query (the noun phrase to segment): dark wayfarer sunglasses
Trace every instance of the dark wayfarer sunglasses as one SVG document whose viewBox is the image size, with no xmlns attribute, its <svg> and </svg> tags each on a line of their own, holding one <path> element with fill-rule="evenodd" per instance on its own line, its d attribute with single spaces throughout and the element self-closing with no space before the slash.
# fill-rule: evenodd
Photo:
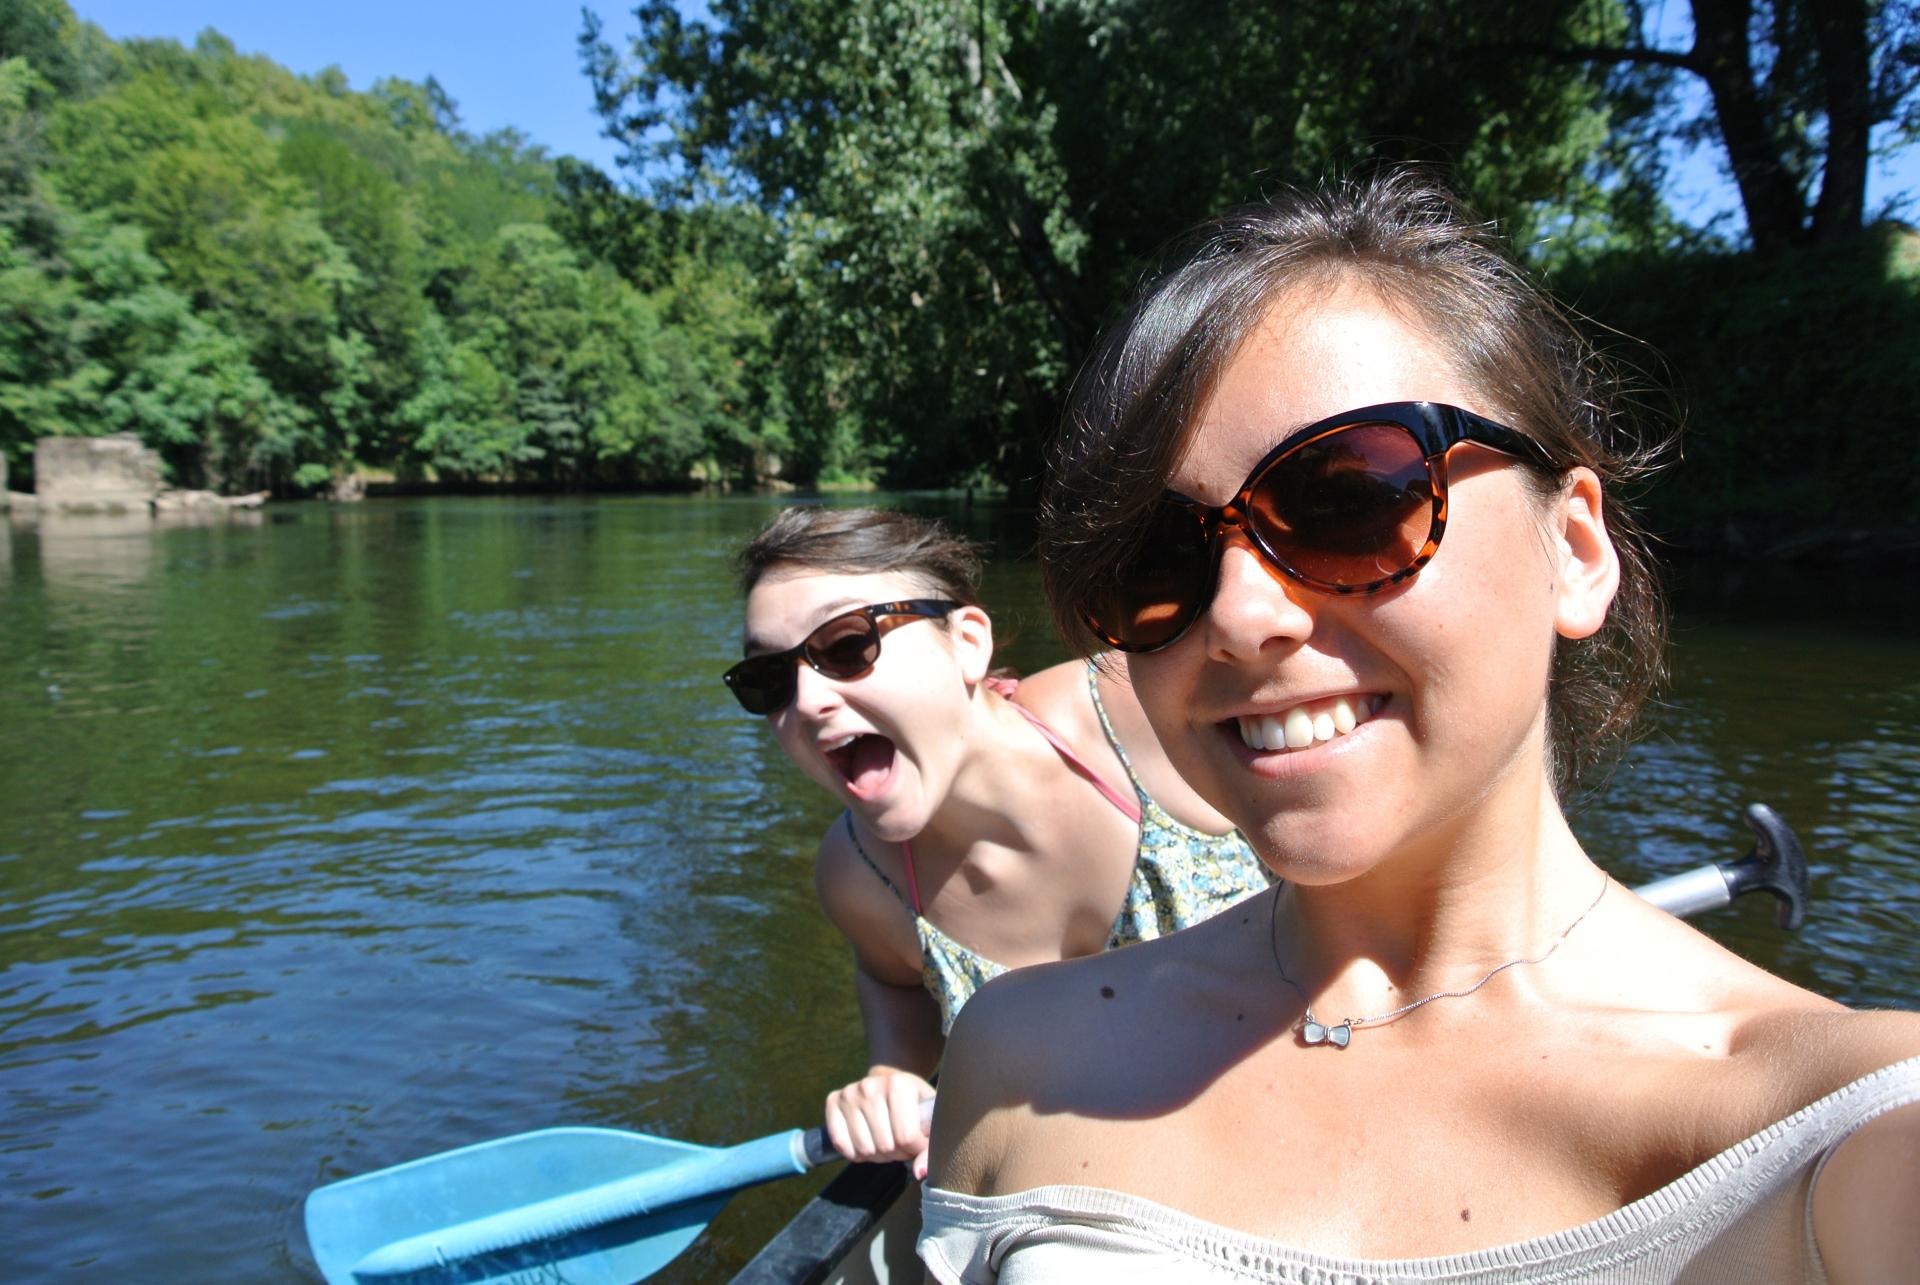
<svg viewBox="0 0 1920 1285">
<path fill-rule="evenodd" d="M 802 660 L 819 673 L 840 681 L 856 678 L 867 672 L 876 663 L 881 651 L 880 619 L 902 616 L 940 618 L 964 605 L 950 600 L 914 599 L 868 605 L 839 615 L 816 627 L 796 647 L 746 658 L 728 669 L 722 678 L 744 709 L 755 715 L 773 715 L 791 703 L 796 695 L 795 663 Z"/>
<path fill-rule="evenodd" d="M 1220 550 L 1228 528 L 1237 526 L 1272 567 L 1301 584 L 1329 593 L 1367 595 L 1411 578 L 1435 556 L 1447 522 L 1447 452 L 1469 441 L 1559 473 L 1544 449 L 1530 438 L 1472 412 L 1433 402 L 1397 402 L 1348 411 L 1319 421 L 1281 443 L 1255 466 L 1237 495 L 1223 507 L 1208 506 L 1169 490 L 1154 507 L 1138 550 L 1082 601 L 1081 614 L 1096 635 L 1123 652 L 1152 652 L 1174 643 L 1208 608 L 1216 591 Z"/>
</svg>

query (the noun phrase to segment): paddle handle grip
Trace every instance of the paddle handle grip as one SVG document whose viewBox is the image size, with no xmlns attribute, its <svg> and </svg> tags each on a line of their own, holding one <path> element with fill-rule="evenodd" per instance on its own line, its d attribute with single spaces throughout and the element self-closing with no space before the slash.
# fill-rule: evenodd
<svg viewBox="0 0 1920 1285">
<path fill-rule="evenodd" d="M 798 1148 L 804 1156 L 806 1165 L 810 1168 L 843 1158 L 831 1142 L 823 1126 L 816 1126 L 803 1134 Z M 935 1098 L 930 1096 L 920 1103 L 920 1124 L 923 1132 L 930 1132 L 934 1112 Z"/>
<path fill-rule="evenodd" d="M 808 1168 L 812 1168 L 842 1158 L 829 1139 L 824 1126 L 816 1126 L 804 1132 L 800 1148 Z"/>
<path fill-rule="evenodd" d="M 1642 898 L 1676 916 L 1684 917 L 1721 907 L 1750 891 L 1767 891 L 1777 899 L 1776 920 L 1783 929 L 1794 930 L 1802 924 L 1809 895 L 1809 874 L 1805 852 L 1791 827 L 1768 806 L 1756 802 L 1747 806 L 1742 817 L 1755 836 L 1755 846 L 1748 856 L 1736 862 L 1710 865 L 1652 882 L 1635 890 Z"/>
</svg>

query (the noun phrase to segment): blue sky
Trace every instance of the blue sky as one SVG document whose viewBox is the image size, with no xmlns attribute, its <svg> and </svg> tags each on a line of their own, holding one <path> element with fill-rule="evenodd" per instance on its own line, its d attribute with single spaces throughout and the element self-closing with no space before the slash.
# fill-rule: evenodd
<svg viewBox="0 0 1920 1285">
<path fill-rule="evenodd" d="M 580 156 L 612 172 L 616 147 L 599 136 L 589 86 L 580 71 L 575 44 L 580 25 L 580 0 L 329 0 L 323 4 L 294 0 L 69 0 L 77 15 L 115 37 L 170 37 L 189 45 L 207 26 L 217 29 L 245 53 L 260 53 L 302 75 L 337 65 L 357 90 L 391 75 L 418 82 L 433 74 L 459 106 L 464 125 L 478 134 L 511 125 L 556 153 Z M 628 0 L 598 0 L 588 6 L 600 15 L 610 35 L 621 37 L 634 29 Z"/>
<path fill-rule="evenodd" d="M 616 147 L 601 137 L 575 47 L 582 5 L 576 0 L 333 0 L 323 5 L 288 0 L 70 0 L 79 17 L 94 22 L 112 37 L 161 36 L 189 43 L 209 25 L 229 37 L 242 52 L 261 53 L 303 75 L 337 64 L 357 90 L 389 75 L 420 81 L 433 74 L 458 104 L 465 126 L 477 133 L 511 125 L 557 154 L 577 155 L 613 173 Z M 1699 223 L 1738 204 L 1730 185 L 1718 172 L 1718 148 L 1703 148 L 1679 164 L 1670 198 L 1681 215 Z M 1890 197 L 1905 196 L 1909 221 L 1920 216 L 1920 147 L 1909 147 L 1894 163 L 1875 165 L 1867 192 L 1870 211 Z M 589 0 L 618 46 L 632 31 L 631 0 Z M 1685 5 L 1672 0 L 1653 6 L 1658 26 L 1684 22 Z M 688 0 L 683 9 L 705 11 L 699 0 Z"/>
</svg>

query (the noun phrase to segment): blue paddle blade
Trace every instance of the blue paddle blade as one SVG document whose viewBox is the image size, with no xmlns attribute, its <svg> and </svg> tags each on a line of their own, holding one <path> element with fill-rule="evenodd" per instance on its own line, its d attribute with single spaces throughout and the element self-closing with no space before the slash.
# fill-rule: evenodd
<svg viewBox="0 0 1920 1285">
<path fill-rule="evenodd" d="M 403 1281 L 410 1285 L 450 1285 L 454 1282 L 567 1282 L 573 1285 L 629 1285 L 657 1271 L 692 1244 L 733 1190 L 689 1190 L 671 1204 L 654 1199 L 648 1212 L 575 1230 L 564 1229 L 436 1266 L 430 1252 L 424 1265 L 393 1272 L 381 1270 L 382 1260 L 397 1261 L 392 1248 L 457 1227 L 570 1198 L 650 1171 L 683 1172 L 727 1151 L 602 1127 L 566 1127 L 542 1130 L 478 1144 L 332 1184 L 310 1193 L 304 1214 L 310 1248 L 328 1285 L 370 1285 L 374 1281 Z"/>
</svg>

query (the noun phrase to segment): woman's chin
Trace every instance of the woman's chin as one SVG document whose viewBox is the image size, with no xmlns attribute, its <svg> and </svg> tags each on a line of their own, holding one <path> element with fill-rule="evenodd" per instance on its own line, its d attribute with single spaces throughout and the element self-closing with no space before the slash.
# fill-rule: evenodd
<svg viewBox="0 0 1920 1285">
<path fill-rule="evenodd" d="M 1305 888 L 1341 884 L 1369 873 L 1385 859 L 1379 836 L 1349 832 L 1336 825 L 1301 823 L 1307 819 L 1293 815 L 1268 819 L 1267 824 L 1241 828 L 1264 865 L 1279 879 Z"/>
<path fill-rule="evenodd" d="M 916 837 L 926 828 L 927 818 L 917 810 L 912 811 L 894 808 L 871 812 L 856 805 L 856 809 L 867 829 L 884 842 L 899 844 L 908 842 Z"/>
</svg>

